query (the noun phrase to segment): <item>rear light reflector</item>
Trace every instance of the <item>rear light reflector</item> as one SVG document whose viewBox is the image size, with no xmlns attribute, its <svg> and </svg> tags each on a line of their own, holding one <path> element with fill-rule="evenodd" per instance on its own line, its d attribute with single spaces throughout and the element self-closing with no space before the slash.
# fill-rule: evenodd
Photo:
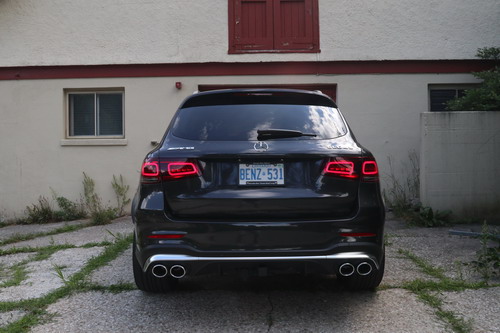
<svg viewBox="0 0 500 333">
<path fill-rule="evenodd" d="M 147 238 L 152 239 L 180 239 L 184 237 L 186 235 L 184 234 L 158 234 L 156 235 L 151 235 L 147 236 Z"/>
<path fill-rule="evenodd" d="M 198 169 L 194 163 L 188 162 L 168 162 L 167 171 L 168 169 L 168 175 L 176 178 L 185 176 L 198 174 Z"/>
</svg>

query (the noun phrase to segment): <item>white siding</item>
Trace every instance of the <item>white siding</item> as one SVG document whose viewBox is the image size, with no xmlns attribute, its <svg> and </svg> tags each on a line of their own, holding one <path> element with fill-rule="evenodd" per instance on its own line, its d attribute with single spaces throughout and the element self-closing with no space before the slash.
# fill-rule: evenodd
<svg viewBox="0 0 500 333">
<path fill-rule="evenodd" d="M 52 0 L 1 0 L 0 5 L 0 66 L 163 63 L 208 62 L 374 60 L 469 59 L 474 58 L 477 48 L 500 45 L 500 4 L 498 0 L 429 0 L 421 1 L 399 0 L 319 0 L 321 54 L 258 54 L 228 55 L 228 18 L 227 0 Z"/>
</svg>

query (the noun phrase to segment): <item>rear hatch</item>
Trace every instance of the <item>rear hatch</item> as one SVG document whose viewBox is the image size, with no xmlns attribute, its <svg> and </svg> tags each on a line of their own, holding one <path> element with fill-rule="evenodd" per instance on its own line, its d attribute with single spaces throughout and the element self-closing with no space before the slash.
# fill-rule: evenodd
<svg viewBox="0 0 500 333">
<path fill-rule="evenodd" d="M 260 154 L 256 155 L 242 153 L 234 154 L 207 155 L 176 157 L 168 155 L 161 159 L 162 175 L 168 175 L 168 166 L 174 163 L 179 164 L 185 162 L 195 166 L 196 173 L 179 177 L 163 176 L 163 183 L 167 212 L 174 217 L 201 220 L 235 219 L 240 220 L 269 219 L 316 219 L 348 217 L 355 212 L 359 180 L 342 177 L 333 177 L 325 173 L 325 167 L 334 157 L 303 154 L 280 155 L 276 154 Z"/>
</svg>

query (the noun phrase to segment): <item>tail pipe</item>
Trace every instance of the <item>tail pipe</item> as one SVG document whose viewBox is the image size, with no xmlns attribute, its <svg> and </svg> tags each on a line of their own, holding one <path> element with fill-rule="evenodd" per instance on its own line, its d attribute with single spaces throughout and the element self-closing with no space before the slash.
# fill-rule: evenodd
<svg viewBox="0 0 500 333">
<path fill-rule="evenodd" d="M 153 266 L 152 271 L 152 273 L 155 277 L 160 278 L 167 276 L 168 272 L 168 268 L 163 265 L 158 264 L 158 265 Z"/>
<path fill-rule="evenodd" d="M 340 266 L 339 271 L 340 275 L 345 276 L 350 276 L 355 273 L 355 268 L 352 264 L 348 263 L 345 263 Z"/>
<path fill-rule="evenodd" d="M 184 267 L 180 265 L 175 265 L 170 268 L 170 275 L 175 278 L 179 279 L 185 276 L 186 275 L 186 271 Z"/>
<path fill-rule="evenodd" d="M 373 270 L 372 265 L 367 262 L 362 262 L 357 266 L 356 270 L 359 275 L 364 276 L 369 275 L 372 271 Z"/>
</svg>

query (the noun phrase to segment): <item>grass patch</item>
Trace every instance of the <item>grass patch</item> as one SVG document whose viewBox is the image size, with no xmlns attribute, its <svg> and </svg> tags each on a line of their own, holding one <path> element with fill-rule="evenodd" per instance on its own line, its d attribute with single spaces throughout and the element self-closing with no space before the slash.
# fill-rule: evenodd
<svg viewBox="0 0 500 333">
<path fill-rule="evenodd" d="M 407 250 L 399 249 L 398 252 L 400 254 L 411 260 L 413 262 L 426 274 L 430 276 L 441 280 L 446 278 L 442 269 L 434 267 L 421 258 L 420 258 L 414 254 Z"/>
<path fill-rule="evenodd" d="M 85 223 L 82 224 L 74 225 L 66 225 L 53 230 L 53 231 L 22 234 L 16 234 L 4 240 L 0 241 L 0 246 L 11 244 L 23 241 L 31 240 L 39 237 L 56 235 L 58 234 L 76 231 L 88 227 L 92 225 Z"/>
<path fill-rule="evenodd" d="M 86 281 L 87 277 L 95 270 L 107 264 L 116 258 L 132 244 L 132 234 L 127 236 L 119 235 L 111 245 L 108 245 L 102 254 L 91 259 L 87 263 L 81 270 L 69 278 L 63 277 L 66 282 L 65 285 L 42 297 L 35 299 L 24 300 L 15 302 L 0 302 L 0 312 L 12 311 L 18 309 L 28 312 L 23 318 L 6 326 L 0 328 L 0 333 L 6 332 L 23 333 L 27 332 L 34 326 L 39 324 L 48 319 L 48 315 L 46 311 L 46 307 L 64 297 L 66 297 L 78 292 L 99 289 Z M 102 288 L 103 291 L 118 292 L 128 290 L 134 290 L 132 284 L 121 284 Z M 51 246 L 41 249 L 45 255 L 51 251 L 56 249 L 56 246 Z"/>
<path fill-rule="evenodd" d="M 398 253 L 409 259 L 414 263 L 426 274 L 438 280 L 436 281 L 423 280 L 417 279 L 403 284 L 403 288 L 412 292 L 422 301 L 434 309 L 437 317 L 451 327 L 452 330 L 457 333 L 465 333 L 472 332 L 472 321 L 463 318 L 458 316 L 452 311 L 447 311 L 443 309 L 443 303 L 441 299 L 434 294 L 437 292 L 458 292 L 470 289 L 480 289 L 500 286 L 500 284 L 490 285 L 487 281 L 477 282 L 467 282 L 461 279 L 454 279 L 446 277 L 443 270 L 432 266 L 426 261 L 407 250 L 399 249 Z"/>
<path fill-rule="evenodd" d="M 0 283 L 0 288 L 5 288 L 19 285 L 23 281 L 27 278 L 27 272 L 25 266 L 26 262 L 16 264 L 8 269 L 11 273 L 7 275 L 11 275 L 11 278 L 4 282 Z"/>
</svg>

